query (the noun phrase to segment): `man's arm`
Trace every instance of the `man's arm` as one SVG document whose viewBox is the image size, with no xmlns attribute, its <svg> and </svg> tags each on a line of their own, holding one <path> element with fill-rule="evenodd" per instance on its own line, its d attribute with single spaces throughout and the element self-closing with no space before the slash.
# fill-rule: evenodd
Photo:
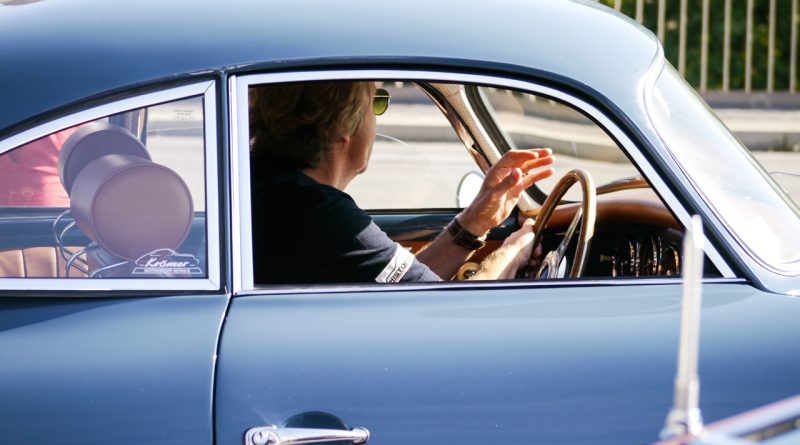
<svg viewBox="0 0 800 445">
<path fill-rule="evenodd" d="M 488 171 L 481 189 L 471 205 L 456 217 L 459 225 L 476 237 L 483 237 L 492 229 L 504 221 L 515 207 L 523 191 L 534 183 L 555 173 L 552 168 L 539 169 L 548 166 L 554 162 L 551 151 L 547 149 L 535 149 L 533 150 L 514 150 L 507 153 Z M 417 259 L 426 265 L 443 279 L 448 279 L 454 275 L 462 264 L 472 255 L 473 250 L 453 242 L 453 237 L 446 229 L 424 250 L 417 254 Z M 509 252 L 500 252 L 490 261 L 505 264 L 517 257 Z M 489 267 L 487 263 L 486 271 L 480 279 L 500 278 L 500 275 L 490 276 L 495 272 L 501 275 L 506 270 L 495 266 Z M 504 243 L 502 248 L 511 249 L 521 247 L 515 243 Z M 531 257 L 529 249 L 527 257 Z"/>
</svg>

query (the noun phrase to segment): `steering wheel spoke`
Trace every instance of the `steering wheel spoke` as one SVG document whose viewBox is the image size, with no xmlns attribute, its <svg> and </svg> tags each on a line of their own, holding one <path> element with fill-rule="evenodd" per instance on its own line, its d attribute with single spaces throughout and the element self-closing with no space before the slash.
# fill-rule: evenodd
<svg viewBox="0 0 800 445">
<path fill-rule="evenodd" d="M 578 227 L 580 227 L 575 255 L 570 269 L 569 278 L 577 278 L 582 276 L 587 262 L 589 248 L 593 237 L 596 214 L 596 192 L 593 180 L 589 173 L 583 170 L 572 170 L 563 176 L 556 185 L 544 203 L 536 219 L 534 227 L 534 247 L 540 244 L 546 227 L 555 209 L 571 186 L 577 183 L 581 183 L 582 197 L 582 204 L 577 211 L 557 248 L 546 255 L 541 266 L 535 276 L 537 278 L 559 278 L 564 276 L 563 265 L 567 249 Z M 521 270 L 518 276 L 528 278 L 531 274 L 529 270 Z"/>
</svg>

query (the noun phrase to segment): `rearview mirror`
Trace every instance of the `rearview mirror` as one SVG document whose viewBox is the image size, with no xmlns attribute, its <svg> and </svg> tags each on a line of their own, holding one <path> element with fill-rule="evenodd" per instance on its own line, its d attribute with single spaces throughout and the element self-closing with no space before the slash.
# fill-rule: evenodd
<svg viewBox="0 0 800 445">
<path fill-rule="evenodd" d="M 481 171 L 471 171 L 463 176 L 458 185 L 456 201 L 459 208 L 465 208 L 469 206 L 475 198 L 480 190 L 485 176 Z"/>
</svg>

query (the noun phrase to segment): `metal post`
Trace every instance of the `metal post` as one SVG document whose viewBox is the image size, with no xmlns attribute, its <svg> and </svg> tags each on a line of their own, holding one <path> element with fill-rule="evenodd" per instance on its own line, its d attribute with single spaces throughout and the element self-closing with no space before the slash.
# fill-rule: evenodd
<svg viewBox="0 0 800 445">
<path fill-rule="evenodd" d="M 752 68 L 752 58 L 753 36 L 753 0 L 747 0 L 746 21 L 746 51 L 745 74 L 745 92 L 751 92 L 752 82 L 751 74 Z"/>
<path fill-rule="evenodd" d="M 698 436 L 703 430 L 702 418 L 699 406 L 699 382 L 698 371 L 700 322 L 702 306 L 703 253 L 704 238 L 700 216 L 693 215 L 690 226 L 686 228 L 683 245 L 684 261 L 682 266 L 683 292 L 680 322 L 680 335 L 677 372 L 675 380 L 674 403 L 661 434 L 662 440 L 687 435 Z"/>
<path fill-rule="evenodd" d="M 685 78 L 686 70 L 686 39 L 687 17 L 687 0 L 681 0 L 680 3 L 679 37 L 679 66 L 678 70 L 681 76 Z"/>
<path fill-rule="evenodd" d="M 665 41 L 665 20 L 666 4 L 666 0 L 659 0 L 658 5 L 658 15 L 657 32 L 657 36 L 663 45 Z"/>
<path fill-rule="evenodd" d="M 776 5 L 776 0 L 770 0 L 769 21 L 768 63 L 767 84 L 767 92 L 770 93 L 774 91 L 774 73 L 775 51 Z"/>
<path fill-rule="evenodd" d="M 644 0 L 637 0 L 636 7 L 636 21 L 641 24 L 644 20 Z"/>
<path fill-rule="evenodd" d="M 731 46 L 731 0 L 725 0 L 724 13 L 724 33 L 723 56 L 723 83 L 722 88 L 724 92 L 728 92 L 730 87 L 730 68 Z"/>
<path fill-rule="evenodd" d="M 798 13 L 798 0 L 792 0 L 791 26 L 790 45 L 790 67 L 789 90 L 793 95 L 795 92 L 796 65 L 797 59 L 796 55 L 797 49 L 797 35 Z"/>
<path fill-rule="evenodd" d="M 701 41 L 701 58 L 700 65 L 701 63 L 700 82 L 700 91 L 704 93 L 707 89 L 708 59 L 709 33 L 709 4 L 710 0 L 703 0 L 702 7 Z"/>
</svg>

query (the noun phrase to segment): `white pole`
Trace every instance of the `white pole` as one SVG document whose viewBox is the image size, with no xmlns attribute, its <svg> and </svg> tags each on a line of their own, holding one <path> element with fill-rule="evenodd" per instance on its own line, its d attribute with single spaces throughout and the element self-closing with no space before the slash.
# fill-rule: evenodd
<svg viewBox="0 0 800 445">
<path fill-rule="evenodd" d="M 637 0 L 636 7 L 636 21 L 641 24 L 644 20 L 643 13 L 644 15 L 644 0 Z"/>
<path fill-rule="evenodd" d="M 722 88 L 724 92 L 728 92 L 730 87 L 730 68 L 731 46 L 731 0 L 725 0 L 724 13 L 724 33 L 723 56 L 723 84 Z"/>
<path fill-rule="evenodd" d="M 797 35 L 798 13 L 798 0 L 792 0 L 792 4 L 790 46 L 790 69 L 789 90 L 793 95 L 795 92 L 796 65 L 797 59 L 796 55 L 797 49 Z"/>
<path fill-rule="evenodd" d="M 752 77 L 751 73 L 752 69 L 752 58 L 753 36 L 753 0 L 747 0 L 746 23 L 746 52 L 745 75 L 745 92 L 751 92 L 752 82 Z"/>
<path fill-rule="evenodd" d="M 703 0 L 702 7 L 701 41 L 701 58 L 700 91 L 705 92 L 707 88 L 708 60 L 709 32 L 709 4 L 710 0 Z"/>
<path fill-rule="evenodd" d="M 774 91 L 774 73 L 775 51 L 776 6 L 776 0 L 770 0 L 769 23 L 768 63 L 767 84 L 767 92 L 770 93 Z"/>
<path fill-rule="evenodd" d="M 680 0 L 679 42 L 679 66 L 678 70 L 681 76 L 685 78 L 686 64 L 686 39 L 687 17 L 687 0 Z"/>
</svg>

